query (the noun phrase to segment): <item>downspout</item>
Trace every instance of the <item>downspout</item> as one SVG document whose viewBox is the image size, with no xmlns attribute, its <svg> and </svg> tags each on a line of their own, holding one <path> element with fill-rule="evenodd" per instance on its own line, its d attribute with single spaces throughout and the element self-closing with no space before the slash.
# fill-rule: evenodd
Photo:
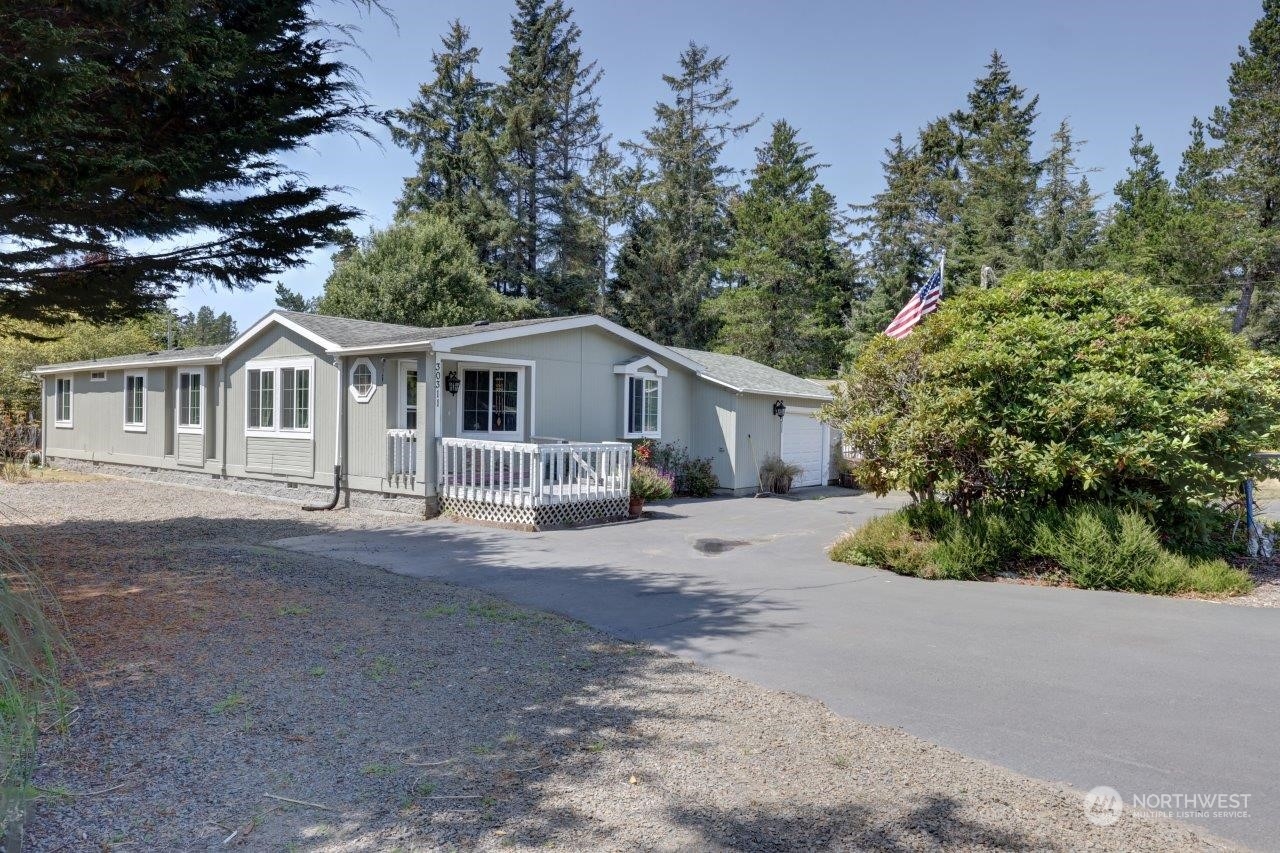
<svg viewBox="0 0 1280 853">
<path fill-rule="evenodd" d="M 47 411 L 47 376 L 42 375 L 40 378 L 41 384 L 41 404 L 40 411 L 41 433 L 41 444 L 40 463 L 41 467 L 48 467 L 47 448 L 47 432 L 48 428 L 46 415 Z"/>
<path fill-rule="evenodd" d="M 333 491 L 328 505 L 303 505 L 302 509 L 306 511 L 330 511 L 336 509 L 341 496 L 344 423 L 345 408 L 344 403 L 344 392 L 345 388 L 343 368 L 343 359 L 340 355 L 335 357 L 335 365 L 337 376 L 336 384 L 334 469 L 333 478 Z"/>
</svg>

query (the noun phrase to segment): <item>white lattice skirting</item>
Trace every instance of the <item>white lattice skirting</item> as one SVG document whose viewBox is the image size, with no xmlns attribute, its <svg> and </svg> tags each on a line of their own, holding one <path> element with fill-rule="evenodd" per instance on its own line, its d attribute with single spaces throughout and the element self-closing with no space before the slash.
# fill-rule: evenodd
<svg viewBox="0 0 1280 853">
<path fill-rule="evenodd" d="M 462 519 L 532 530 L 575 525 L 589 522 L 620 519 L 627 515 L 629 501 L 626 497 L 551 504 L 525 507 L 496 505 L 488 502 L 445 496 L 441 501 L 441 514 Z"/>
</svg>

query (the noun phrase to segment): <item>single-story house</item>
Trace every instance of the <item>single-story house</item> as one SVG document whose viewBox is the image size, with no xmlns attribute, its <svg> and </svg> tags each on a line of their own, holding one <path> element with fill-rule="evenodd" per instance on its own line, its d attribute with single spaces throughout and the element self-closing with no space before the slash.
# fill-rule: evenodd
<svg viewBox="0 0 1280 853">
<path fill-rule="evenodd" d="M 243 488 L 295 497 L 328 498 L 533 526 L 618 514 L 625 510 L 632 449 L 628 439 L 647 438 L 684 445 L 692 455 L 710 458 L 723 489 L 737 494 L 756 492 L 759 464 L 772 453 L 803 467 L 796 486 L 824 484 L 831 476 L 832 431 L 813 415 L 831 395 L 821 384 L 739 357 L 664 346 L 596 315 L 423 328 L 279 310 L 267 315 L 229 344 L 40 366 L 35 372 L 43 383 L 43 456 L 67 467 L 130 466 L 134 475 Z"/>
</svg>

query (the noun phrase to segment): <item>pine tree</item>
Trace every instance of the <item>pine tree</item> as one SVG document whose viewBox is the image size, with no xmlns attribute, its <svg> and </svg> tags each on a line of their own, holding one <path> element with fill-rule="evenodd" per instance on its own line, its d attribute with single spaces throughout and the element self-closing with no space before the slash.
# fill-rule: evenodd
<svg viewBox="0 0 1280 853">
<path fill-rule="evenodd" d="M 729 285 L 709 302 L 710 309 L 720 322 L 713 348 L 753 359 L 799 375 L 835 375 L 843 343 L 843 315 L 849 304 L 850 266 L 842 242 L 835 198 L 816 181 L 820 167 L 812 147 L 798 139 L 798 131 L 783 120 L 774 124 L 769 142 L 757 149 L 757 162 L 747 191 L 732 201 L 729 209 L 735 237 L 723 265 Z"/>
<path fill-rule="evenodd" d="M 730 117 L 738 103 L 730 83 L 723 78 L 727 58 L 710 56 L 707 47 L 693 43 L 680 55 L 680 74 L 663 76 L 673 100 L 655 105 L 655 123 L 641 140 L 624 146 L 645 160 L 652 172 L 640 190 L 642 202 L 620 258 L 616 286 L 620 296 L 614 300 L 620 317 L 628 326 L 662 343 L 705 348 L 714 333 L 714 321 L 703 309 L 703 302 L 712 295 L 716 264 L 724 254 L 729 234 L 725 213 L 733 169 L 719 161 L 726 140 L 744 134 L 755 122 L 737 123 Z M 642 230 L 648 239 L 638 239 Z"/>
<path fill-rule="evenodd" d="M 1043 182 L 1034 195 L 1034 210 L 1025 232 L 1023 265 L 1034 270 L 1081 269 L 1092 265 L 1094 248 L 1098 238 L 1097 195 L 1092 192 L 1086 175 L 1078 175 L 1075 154 L 1081 143 L 1074 140 L 1068 122 L 1064 119 L 1052 139 L 1052 147 L 1043 164 Z"/>
<path fill-rule="evenodd" d="M 226 311 L 216 315 L 210 306 L 202 306 L 195 312 L 189 312 L 176 318 L 178 341 L 183 347 L 190 347 L 230 343 L 237 336 L 236 323 Z"/>
<path fill-rule="evenodd" d="M 951 120 L 960 138 L 964 191 L 955 231 L 948 247 L 947 264 L 950 279 L 960 286 L 980 283 L 982 268 L 990 267 L 996 277 L 1020 265 L 1019 238 L 1031 217 L 1041 165 L 1031 155 L 1034 122 L 1037 116 L 1038 96 L 1027 99 L 1025 91 L 1013 83 L 1008 66 L 998 52 L 993 52 L 984 77 L 978 79 L 968 96 L 968 109 L 954 113 Z"/>
<path fill-rule="evenodd" d="M 442 49 L 432 53 L 433 80 L 423 84 L 409 108 L 392 113 L 392 139 L 418 157 L 417 173 L 405 179 L 404 191 L 397 203 L 397 215 L 401 217 L 417 212 L 428 212 L 447 217 L 457 223 L 475 248 L 478 257 L 492 275 L 499 245 L 511 231 L 509 215 L 496 190 L 497 170 L 494 151 L 496 130 L 492 101 L 494 85 L 478 78 L 476 71 L 481 49 L 470 44 L 470 31 L 456 19 L 442 38 Z"/>
</svg>

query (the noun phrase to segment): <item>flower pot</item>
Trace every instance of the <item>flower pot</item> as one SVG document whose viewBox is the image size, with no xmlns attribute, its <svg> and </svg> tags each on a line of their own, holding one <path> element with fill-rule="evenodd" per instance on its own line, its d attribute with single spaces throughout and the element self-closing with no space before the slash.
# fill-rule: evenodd
<svg viewBox="0 0 1280 853">
<path fill-rule="evenodd" d="M 629 518 L 639 518 L 641 515 L 644 503 L 644 498 L 632 497 L 629 502 L 628 512 Z"/>
<path fill-rule="evenodd" d="M 852 473 L 839 473 L 839 485 L 842 487 L 852 489 L 857 487 L 856 481 Z"/>
</svg>

